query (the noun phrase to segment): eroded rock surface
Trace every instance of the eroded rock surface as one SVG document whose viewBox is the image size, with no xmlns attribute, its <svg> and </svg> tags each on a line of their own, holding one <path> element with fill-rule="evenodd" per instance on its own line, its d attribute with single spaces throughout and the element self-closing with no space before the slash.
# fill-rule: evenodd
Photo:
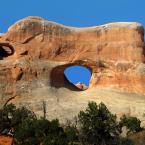
<svg viewBox="0 0 145 145">
<path fill-rule="evenodd" d="M 138 23 L 112 23 L 100 26 L 85 28 L 79 28 L 69 27 L 45 20 L 39 17 L 28 17 L 19 21 L 9 28 L 7 32 L 0 36 L 0 49 L 7 51 L 4 47 L 8 47 L 13 53 L 8 52 L 9 55 L 0 54 L 0 102 L 1 106 L 7 103 L 14 103 L 17 105 L 24 105 L 31 108 L 39 115 L 43 115 L 43 109 L 42 105 L 44 100 L 46 102 L 48 118 L 60 118 L 61 122 L 67 119 L 71 119 L 82 109 L 87 105 L 88 101 L 104 102 L 114 113 L 121 115 L 125 113 L 130 115 L 140 117 L 143 121 L 143 114 L 145 110 L 145 56 L 144 33 L 144 29 L 142 25 Z M 82 92 L 67 81 L 64 75 L 64 70 L 68 67 L 73 65 L 80 65 L 85 66 L 90 69 L 92 76 L 90 82 L 89 88 Z"/>
<path fill-rule="evenodd" d="M 75 86 L 81 90 L 87 90 L 88 88 L 89 87 L 84 84 L 80 82 L 76 83 Z"/>
<path fill-rule="evenodd" d="M 0 135 L 0 145 L 12 145 L 13 139 L 11 136 Z"/>
</svg>

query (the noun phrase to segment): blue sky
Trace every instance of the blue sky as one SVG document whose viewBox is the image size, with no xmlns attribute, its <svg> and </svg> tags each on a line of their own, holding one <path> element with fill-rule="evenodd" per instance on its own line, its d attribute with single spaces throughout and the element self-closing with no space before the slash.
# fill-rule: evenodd
<svg viewBox="0 0 145 145">
<path fill-rule="evenodd" d="M 67 78 L 71 83 L 76 84 L 79 82 L 87 85 L 88 87 L 91 76 L 91 73 L 89 69 L 82 66 L 72 66 L 70 67 L 65 69 L 64 73 Z"/>
<path fill-rule="evenodd" d="M 143 24 L 145 27 L 145 0 L 3 0 L 1 1 L 0 14 L 0 33 L 5 32 L 7 31 L 8 27 L 18 20 L 27 16 L 33 15 L 34 16 L 40 16 L 49 20 L 53 21 L 67 25 L 80 27 L 93 26 L 107 23 L 112 22 L 118 22 L 122 21 L 133 22 L 139 22 Z M 72 78 L 77 77 L 72 75 Z M 84 82 L 86 82 L 86 79 L 84 79 Z"/>
<path fill-rule="evenodd" d="M 67 25 L 82 27 L 87 26 L 91 26 L 98 25 L 110 22 L 123 21 L 136 21 L 141 23 L 145 26 L 145 0 L 3 0 L 1 1 L 0 24 L 0 32 L 5 32 L 10 25 L 11 25 L 18 20 L 25 17 L 30 15 L 39 16 L 43 17 L 49 20 L 55 21 Z"/>
</svg>

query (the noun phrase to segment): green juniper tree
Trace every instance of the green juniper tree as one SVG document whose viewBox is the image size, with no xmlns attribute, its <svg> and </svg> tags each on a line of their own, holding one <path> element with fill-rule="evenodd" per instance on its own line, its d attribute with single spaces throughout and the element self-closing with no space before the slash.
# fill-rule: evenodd
<svg viewBox="0 0 145 145">
<path fill-rule="evenodd" d="M 80 126 L 82 137 L 82 141 L 83 143 L 89 145 L 87 144 L 96 145 L 108 145 L 114 139 L 119 137 L 120 131 L 119 125 L 116 120 L 116 115 L 111 114 L 111 113 L 103 103 L 101 103 L 98 105 L 94 102 L 90 102 L 88 105 L 88 106 L 85 111 L 80 111 L 79 115 L 78 116 L 80 122 Z"/>
</svg>

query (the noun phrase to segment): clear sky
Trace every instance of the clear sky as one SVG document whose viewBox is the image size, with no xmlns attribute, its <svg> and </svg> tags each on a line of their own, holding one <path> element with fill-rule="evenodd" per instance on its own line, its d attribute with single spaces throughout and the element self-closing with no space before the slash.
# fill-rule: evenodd
<svg viewBox="0 0 145 145">
<path fill-rule="evenodd" d="M 40 16 L 46 19 L 67 25 L 79 27 L 93 26 L 107 23 L 112 22 L 123 22 L 139 22 L 143 24 L 145 27 L 145 0 L 1 0 L 0 5 L 1 5 L 0 10 L 0 33 L 5 32 L 6 32 L 9 26 L 10 26 L 18 20 L 27 16 Z M 72 75 L 72 79 L 73 78 L 77 77 Z M 84 79 L 84 82 L 86 82 L 86 79 Z M 87 77 L 87 72 L 86 75 Z"/>
<path fill-rule="evenodd" d="M 91 76 L 91 73 L 89 69 L 81 66 L 72 66 L 70 67 L 65 69 L 64 73 L 66 77 L 71 83 L 76 84 L 79 82 L 87 85 L 88 87 Z"/>
<path fill-rule="evenodd" d="M 20 19 L 30 15 L 39 16 L 43 17 L 49 20 L 55 21 L 66 25 L 76 26 L 80 27 L 87 26 L 91 26 L 98 25 L 110 22 L 123 21 L 136 21 L 141 23 L 145 26 L 145 0 L 1 0 L 0 5 L 1 5 L 0 10 L 0 32 L 4 32 L 8 30 L 6 29 L 15 22 Z"/>
</svg>

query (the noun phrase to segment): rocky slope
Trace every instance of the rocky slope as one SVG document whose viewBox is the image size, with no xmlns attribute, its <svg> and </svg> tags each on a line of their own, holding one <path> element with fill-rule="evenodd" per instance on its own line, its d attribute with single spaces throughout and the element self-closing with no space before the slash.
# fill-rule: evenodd
<svg viewBox="0 0 145 145">
<path fill-rule="evenodd" d="M 1 106 L 7 103 L 14 103 L 17 105 L 24 105 L 34 110 L 39 115 L 43 115 L 43 109 L 42 105 L 45 100 L 48 118 L 54 118 L 58 117 L 61 121 L 65 121 L 67 119 L 71 119 L 82 109 L 87 105 L 88 101 L 104 102 L 113 112 L 119 115 L 126 114 L 139 117 L 143 121 L 144 119 L 143 114 L 145 111 L 145 52 L 144 37 L 144 29 L 142 25 L 138 23 L 112 23 L 104 25 L 87 28 L 78 28 L 70 27 L 45 20 L 39 17 L 28 17 L 19 21 L 9 28 L 7 33 L 0 35 L 0 104 Z M 64 75 L 64 69 L 73 65 L 80 65 L 85 66 L 90 69 L 92 75 L 89 87 L 86 91 L 81 91 L 67 81 Z"/>
</svg>

